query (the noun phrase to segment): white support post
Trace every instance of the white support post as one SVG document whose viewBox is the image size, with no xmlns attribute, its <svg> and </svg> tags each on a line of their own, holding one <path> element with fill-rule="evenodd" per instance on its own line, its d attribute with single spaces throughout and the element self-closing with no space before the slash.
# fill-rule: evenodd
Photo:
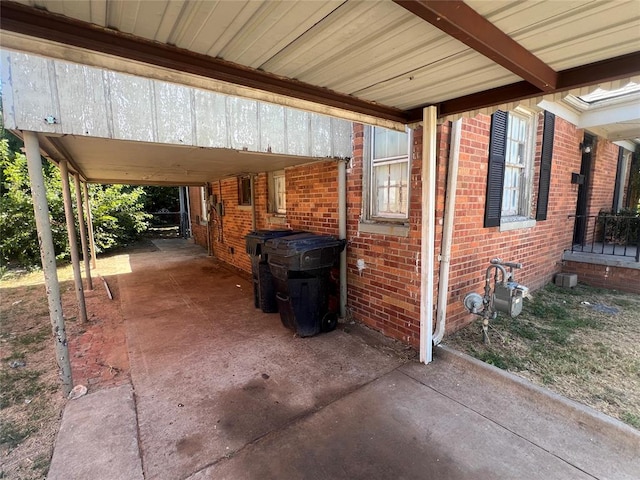
<svg viewBox="0 0 640 480">
<path fill-rule="evenodd" d="M 39 243 L 51 324 L 55 343 L 56 361 L 59 367 L 64 395 L 67 396 L 73 387 L 73 382 L 64 321 L 61 298 L 56 266 L 56 261 L 43 176 L 38 136 L 33 132 L 25 131 L 23 135 L 26 153 L 33 204 Z"/>
<path fill-rule="evenodd" d="M 83 192 L 84 196 L 85 208 L 87 219 L 87 223 L 89 238 L 89 245 L 91 256 L 91 266 L 94 270 L 97 267 L 95 242 L 93 224 L 90 202 L 88 188 L 86 181 L 83 185 Z"/>
<path fill-rule="evenodd" d="M 69 244 L 71 253 L 71 259 L 74 277 L 74 281 L 80 319 L 82 323 L 87 322 L 87 315 L 80 268 L 79 256 L 76 237 L 74 217 L 70 190 L 68 164 L 67 160 L 61 160 L 60 166 L 65 212 Z"/>
<path fill-rule="evenodd" d="M 433 313 L 435 234 L 435 201 L 436 179 L 436 145 L 437 111 L 435 106 L 423 108 L 423 139 L 422 162 L 422 198 L 421 265 L 420 318 L 420 362 L 429 364 L 432 360 L 433 344 Z"/>
<path fill-rule="evenodd" d="M 339 239 L 347 239 L 347 207 L 346 164 L 346 160 L 338 160 L 338 202 L 339 224 Z M 345 246 L 340 255 L 339 286 L 339 313 L 341 319 L 346 319 L 347 291 L 347 248 Z"/>
<path fill-rule="evenodd" d="M 78 220 L 80 232 L 82 255 L 85 270 L 85 274 L 87 281 L 87 290 L 93 290 L 91 271 L 88 253 L 86 228 L 84 218 L 82 196 L 79 174 L 76 172 L 74 175 L 74 182 L 76 199 Z"/>
</svg>

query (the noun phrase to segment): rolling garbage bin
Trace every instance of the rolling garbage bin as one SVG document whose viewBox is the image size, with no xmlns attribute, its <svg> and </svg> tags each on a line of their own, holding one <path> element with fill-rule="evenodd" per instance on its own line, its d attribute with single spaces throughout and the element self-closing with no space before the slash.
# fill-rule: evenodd
<svg viewBox="0 0 640 480">
<path fill-rule="evenodd" d="M 338 262 L 340 252 L 345 248 L 346 240 L 339 240 L 331 236 L 302 233 L 266 240 L 265 249 L 268 254 L 268 261 L 276 286 L 276 297 L 282 323 L 302 337 L 311 336 L 321 332 L 333 330 L 337 323 L 337 301 L 330 301 L 330 297 L 337 295 L 338 289 L 337 284 L 339 275 L 335 275 L 334 265 Z"/>
<path fill-rule="evenodd" d="M 257 230 L 251 232 L 245 236 L 246 246 L 246 252 L 251 256 L 253 282 L 254 304 L 256 308 L 260 308 L 265 313 L 273 313 L 278 312 L 278 307 L 275 288 L 268 262 L 268 258 L 264 248 L 266 241 L 270 239 L 300 233 L 300 231 L 288 230 Z"/>
</svg>

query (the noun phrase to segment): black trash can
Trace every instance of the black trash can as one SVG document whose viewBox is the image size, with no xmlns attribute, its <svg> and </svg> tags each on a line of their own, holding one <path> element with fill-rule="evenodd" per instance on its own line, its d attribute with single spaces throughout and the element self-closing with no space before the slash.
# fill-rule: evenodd
<svg viewBox="0 0 640 480">
<path fill-rule="evenodd" d="M 251 256 L 253 282 L 254 302 L 255 307 L 260 309 L 266 313 L 273 313 L 278 312 L 278 305 L 276 299 L 276 292 L 273 280 L 268 263 L 268 258 L 264 247 L 267 240 L 294 234 L 301 233 L 300 231 L 288 230 L 257 230 L 251 232 L 245 236 L 246 246 L 246 252 Z"/>
<path fill-rule="evenodd" d="M 323 331 L 333 330 L 337 322 L 337 301 L 330 301 L 330 296 L 337 292 L 337 276 L 332 274 L 333 267 L 339 260 L 339 254 L 345 248 L 346 240 L 339 240 L 331 236 L 302 233 L 268 240 L 265 244 L 269 265 L 274 279 L 277 292 L 276 297 L 282 322 L 288 328 L 292 329 L 301 337 L 311 336 Z"/>
</svg>

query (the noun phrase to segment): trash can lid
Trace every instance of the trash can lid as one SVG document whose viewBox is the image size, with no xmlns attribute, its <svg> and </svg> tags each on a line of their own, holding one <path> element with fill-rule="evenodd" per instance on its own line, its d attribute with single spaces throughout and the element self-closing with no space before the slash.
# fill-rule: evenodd
<svg viewBox="0 0 640 480">
<path fill-rule="evenodd" d="M 324 248 L 334 248 L 338 247 L 341 252 L 346 244 L 346 240 L 341 240 L 329 235 L 322 235 L 305 232 L 296 234 L 270 239 L 265 244 L 268 250 L 280 253 L 284 255 L 297 253 Z"/>
<path fill-rule="evenodd" d="M 265 241 L 271 238 L 279 237 L 301 233 L 304 232 L 288 229 L 284 229 L 282 230 L 258 230 L 252 231 L 245 236 L 245 239 L 250 239 L 261 240 Z"/>
<path fill-rule="evenodd" d="M 287 229 L 285 230 L 256 230 L 251 232 L 245 236 L 246 246 L 246 252 L 252 256 L 258 256 L 262 255 L 262 247 L 268 239 L 281 237 L 289 235 L 303 233 L 299 231 Z"/>
</svg>

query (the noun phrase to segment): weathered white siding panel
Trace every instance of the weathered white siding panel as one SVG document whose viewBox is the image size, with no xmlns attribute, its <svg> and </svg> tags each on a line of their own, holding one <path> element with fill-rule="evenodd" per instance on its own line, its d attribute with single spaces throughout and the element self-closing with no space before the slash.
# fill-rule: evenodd
<svg viewBox="0 0 640 480">
<path fill-rule="evenodd" d="M 329 117 L 317 115 L 311 115 L 311 130 L 312 134 L 311 141 L 311 156 L 316 157 L 331 156 L 331 120 Z"/>
<path fill-rule="evenodd" d="M 191 101 L 190 88 L 165 82 L 153 81 L 155 97 L 156 115 L 156 121 L 158 130 L 157 141 L 161 143 L 195 145 L 193 131 L 192 114 L 193 108 Z"/>
<path fill-rule="evenodd" d="M 195 102 L 196 144 L 201 147 L 218 148 L 223 148 L 227 147 L 228 141 L 226 111 L 226 96 L 215 93 L 196 89 L 194 95 Z"/>
<path fill-rule="evenodd" d="M 9 128 L 74 135 L 168 144 L 231 149 L 320 158 L 351 155 L 351 122 L 345 121 L 290 108 L 119 73 L 97 68 L 13 52 L 3 53 L 3 102 L 5 110 L 5 125 Z M 44 120 L 48 117 L 56 120 L 53 125 Z"/>
<path fill-rule="evenodd" d="M 352 122 L 336 118 L 331 118 L 332 126 L 332 151 L 331 156 L 341 158 L 351 158 L 353 155 L 353 146 L 352 142 L 353 128 Z"/>
<path fill-rule="evenodd" d="M 260 150 L 264 152 L 277 153 L 286 153 L 285 142 L 285 108 L 278 105 L 263 103 L 259 103 L 260 146 Z"/>
<path fill-rule="evenodd" d="M 230 147 L 237 150 L 241 150 L 258 151 L 258 138 L 259 140 L 258 130 L 257 101 L 234 97 L 227 97 L 227 115 L 230 138 Z"/>
<path fill-rule="evenodd" d="M 310 154 L 309 137 L 309 115 L 307 112 L 291 109 L 287 109 L 286 113 L 287 133 L 287 153 L 292 155 L 309 156 Z"/>
<path fill-rule="evenodd" d="M 53 72 L 53 60 L 17 53 L 11 55 L 18 61 L 12 61 L 11 70 L 12 83 L 15 111 L 16 129 L 60 133 L 61 127 L 57 124 L 51 124 L 45 121 L 45 118 L 51 118 L 58 122 L 60 115 L 57 105 L 57 96 L 55 92 L 55 76 Z"/>
<path fill-rule="evenodd" d="M 110 137 L 108 124 L 107 105 L 104 84 L 101 71 L 94 68 L 63 62 L 56 62 L 55 67 L 57 82 L 57 91 L 60 108 L 60 123 L 64 132 L 79 135 L 85 135 L 99 137 Z"/>
<path fill-rule="evenodd" d="M 2 114 L 4 125 L 6 129 L 16 129 L 16 122 L 14 108 L 11 67 L 10 55 L 8 51 L 0 51 L 2 57 L 0 62 L 1 70 L 2 98 Z"/>
<path fill-rule="evenodd" d="M 111 111 L 113 116 L 114 136 L 119 139 L 152 142 L 156 141 L 154 121 L 154 105 L 151 84 L 151 80 L 109 72 L 107 76 L 109 83 L 111 106 Z"/>
</svg>

